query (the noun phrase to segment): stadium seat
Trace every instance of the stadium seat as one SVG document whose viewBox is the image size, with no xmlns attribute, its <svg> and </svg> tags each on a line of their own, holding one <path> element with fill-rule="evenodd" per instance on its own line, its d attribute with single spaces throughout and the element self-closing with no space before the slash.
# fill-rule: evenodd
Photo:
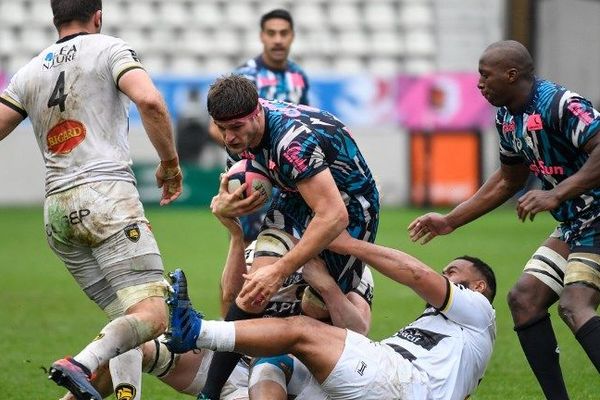
<svg viewBox="0 0 600 400">
<path fill-rule="evenodd" d="M 164 73 L 168 70 L 165 58 L 162 54 L 150 54 L 152 53 L 142 56 L 141 60 L 147 72 L 152 75 L 159 75 Z"/>
<path fill-rule="evenodd" d="M 259 34 L 258 29 L 254 29 L 245 31 L 243 35 L 242 44 L 241 54 L 245 59 L 249 58 L 254 57 L 262 52 L 262 44 L 259 39 Z M 292 47 L 292 51 L 295 51 L 296 42 L 295 41 Z"/>
<path fill-rule="evenodd" d="M 409 29 L 415 27 L 430 27 L 433 23 L 433 11 L 431 7 L 426 4 L 415 3 L 413 4 L 405 4 L 400 10 L 400 17 L 399 21 L 405 28 Z"/>
<path fill-rule="evenodd" d="M 241 48 L 241 41 L 239 36 L 236 31 L 228 30 L 220 30 L 214 37 L 215 42 L 213 51 L 217 54 L 222 55 L 228 56 L 232 56 L 240 52 Z"/>
<path fill-rule="evenodd" d="M 254 11 L 249 3 L 245 2 L 237 2 L 231 1 L 226 3 L 226 5 L 223 16 L 226 21 L 228 26 L 232 26 L 236 28 L 243 28 L 249 25 L 249 23 L 255 24 L 258 21 L 258 17 Z"/>
<path fill-rule="evenodd" d="M 397 26 L 397 13 L 395 4 L 392 2 L 378 2 L 371 4 L 365 4 L 364 11 L 364 18 L 366 26 L 371 30 L 374 31 L 381 29 L 391 29 Z"/>
<path fill-rule="evenodd" d="M 27 16 L 26 3 L 22 1 L 2 0 L 0 3 L 0 25 L 4 27 L 22 27 L 27 21 Z"/>
<path fill-rule="evenodd" d="M 361 18 L 357 4 L 353 3 L 343 2 L 331 2 L 329 6 L 329 21 L 332 27 L 341 30 L 355 30 L 361 26 Z"/>
<path fill-rule="evenodd" d="M 365 34 L 362 30 L 354 30 L 352 31 L 343 31 L 339 33 L 337 40 L 337 46 L 338 54 L 342 55 L 359 56 L 364 56 L 369 52 L 369 48 L 370 44 L 368 39 Z"/>
<path fill-rule="evenodd" d="M 20 36 L 21 40 L 20 50 L 26 53 L 38 53 L 55 41 L 57 40 L 57 35 L 53 34 L 51 35 L 49 31 L 46 27 L 31 26 L 26 29 L 23 29 Z"/>
<path fill-rule="evenodd" d="M 309 30 L 315 28 L 321 28 L 326 25 L 325 11 L 320 5 L 316 3 L 306 2 L 301 2 L 294 7 L 294 18 L 298 27 L 304 28 Z"/>
<path fill-rule="evenodd" d="M 36 0 L 31 2 L 27 17 L 29 23 L 45 27 L 53 27 L 52 22 L 52 13 L 50 5 L 50 1 Z"/>
<path fill-rule="evenodd" d="M 317 56 L 308 56 L 303 59 L 301 64 L 304 70 L 305 70 L 309 77 L 314 74 L 330 73 L 332 69 L 331 65 L 326 58 Z"/>
<path fill-rule="evenodd" d="M 332 66 L 335 71 L 342 74 L 353 74 L 365 72 L 367 71 L 367 68 L 360 58 L 356 57 L 348 56 L 341 56 L 333 58 Z"/>
<path fill-rule="evenodd" d="M 209 57 L 213 52 L 215 45 L 213 38 L 213 34 L 197 27 L 185 29 L 182 33 L 182 35 L 176 46 L 182 53 L 184 53 Z"/>
<path fill-rule="evenodd" d="M 224 22 L 222 14 L 219 5 L 213 2 L 203 1 L 193 1 L 191 9 L 191 13 L 192 19 L 197 27 L 216 28 L 221 27 Z"/>
<path fill-rule="evenodd" d="M 216 56 L 207 58 L 201 66 L 201 72 L 204 74 L 212 74 L 217 75 L 230 73 L 237 64 L 228 58 L 224 57 Z"/>
<path fill-rule="evenodd" d="M 374 57 L 381 56 L 399 56 L 404 54 L 405 50 L 404 36 L 398 32 L 393 30 L 380 30 L 372 33 L 370 43 L 371 50 Z"/>
<path fill-rule="evenodd" d="M 199 62 L 197 57 L 189 55 L 178 54 L 171 59 L 171 65 L 170 72 L 171 72 L 183 75 L 195 75 L 200 74 L 205 72 L 202 68 L 202 66 Z"/>
<path fill-rule="evenodd" d="M 153 3 L 144 1 L 129 1 L 127 14 L 128 16 L 128 24 L 139 26 L 140 28 L 158 26 L 159 23 L 162 23 L 162 16 L 159 18 L 158 10 L 155 8 Z"/>
<path fill-rule="evenodd" d="M 436 68 L 435 67 L 435 63 L 433 60 L 426 58 L 408 58 L 404 64 L 405 68 L 404 69 L 406 73 L 413 74 L 422 74 L 429 73 L 433 72 Z"/>
<path fill-rule="evenodd" d="M 190 17 L 190 7 L 185 3 L 181 1 L 163 1 L 159 3 L 160 7 L 159 12 L 165 24 L 171 27 L 182 27 L 182 25 L 195 24 L 195 22 Z"/>
<path fill-rule="evenodd" d="M 400 72 L 401 72 L 401 67 L 399 62 L 395 58 L 391 57 L 373 57 L 368 60 L 367 67 L 368 72 L 377 76 L 391 76 Z"/>
<path fill-rule="evenodd" d="M 417 56 L 425 56 L 434 55 L 435 50 L 436 46 L 435 43 L 435 39 L 432 32 L 425 30 L 412 30 L 407 32 L 405 39 L 406 51 L 408 55 Z"/>
</svg>

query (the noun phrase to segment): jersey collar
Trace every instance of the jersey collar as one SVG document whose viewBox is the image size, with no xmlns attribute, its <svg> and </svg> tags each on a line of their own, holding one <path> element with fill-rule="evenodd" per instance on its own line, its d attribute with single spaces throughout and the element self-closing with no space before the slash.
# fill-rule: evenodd
<svg viewBox="0 0 600 400">
<path fill-rule="evenodd" d="M 62 43 L 72 39 L 76 37 L 82 35 L 86 35 L 90 33 L 88 32 L 82 32 L 84 31 L 80 32 L 66 36 L 58 40 L 56 43 Z"/>
</svg>

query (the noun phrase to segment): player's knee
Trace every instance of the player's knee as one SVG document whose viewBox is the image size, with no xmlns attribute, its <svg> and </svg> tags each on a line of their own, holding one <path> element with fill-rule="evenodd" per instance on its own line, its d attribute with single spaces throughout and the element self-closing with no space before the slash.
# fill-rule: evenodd
<svg viewBox="0 0 600 400">
<path fill-rule="evenodd" d="M 512 287 L 507 296 L 507 302 L 512 314 L 517 317 L 527 319 L 535 317 L 546 311 L 547 307 L 541 303 L 535 291 L 527 285 L 522 283 L 518 283 Z"/>
<path fill-rule="evenodd" d="M 249 380 L 249 387 L 255 389 L 255 392 L 261 388 L 261 394 L 268 384 L 268 386 L 275 384 L 285 391 L 285 390 L 293 372 L 294 361 L 289 355 L 278 355 L 280 356 L 267 357 L 255 359 L 251 369 Z M 265 386 L 264 384 L 268 382 Z"/>
</svg>

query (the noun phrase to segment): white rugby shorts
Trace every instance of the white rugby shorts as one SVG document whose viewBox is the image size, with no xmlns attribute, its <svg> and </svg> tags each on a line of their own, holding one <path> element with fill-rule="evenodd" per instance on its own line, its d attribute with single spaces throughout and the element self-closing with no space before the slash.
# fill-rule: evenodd
<svg viewBox="0 0 600 400">
<path fill-rule="evenodd" d="M 407 360 L 397 353 L 390 347 L 384 344 L 372 341 L 360 334 L 347 330 L 347 335 L 344 350 L 332 372 L 321 385 L 324 390 L 332 399 L 355 400 L 418 400 L 427 398 L 427 376 L 418 370 Z"/>
<path fill-rule="evenodd" d="M 129 287 L 163 280 L 163 265 L 157 244 L 144 213 L 137 190 L 132 183 L 124 181 L 102 181 L 82 185 L 48 196 L 45 201 L 44 210 L 44 219 L 47 240 L 51 248 L 65 264 L 84 292 L 103 309 L 116 299 L 116 291 Z"/>
</svg>

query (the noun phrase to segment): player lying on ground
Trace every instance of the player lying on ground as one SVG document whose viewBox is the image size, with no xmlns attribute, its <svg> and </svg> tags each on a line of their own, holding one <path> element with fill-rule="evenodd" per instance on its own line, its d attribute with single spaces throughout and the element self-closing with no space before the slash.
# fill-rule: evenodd
<svg viewBox="0 0 600 400">
<path fill-rule="evenodd" d="M 183 352 L 198 348 L 207 348 L 217 351 L 234 351 L 255 356 L 264 356 L 291 353 L 304 363 L 331 399 L 388 399 L 463 399 L 473 392 L 481 379 L 490 358 L 495 337 L 495 313 L 491 305 L 496 288 L 494 273 L 488 265 L 476 258 L 466 256 L 453 260 L 440 274 L 406 253 L 346 237 L 332 243 L 337 253 L 355 255 L 385 275 L 410 287 L 429 304 L 424 313 L 411 324 L 381 342 L 373 342 L 356 332 L 331 326 L 303 316 L 235 321 L 205 321 L 192 307 L 188 297 L 185 280 L 174 280 L 173 285 L 174 292 L 169 298 L 171 326 L 166 345 L 174 352 Z"/>
<path fill-rule="evenodd" d="M 370 307 L 373 294 L 373 281 L 370 270 L 366 268 L 359 286 L 347 295 L 343 294 L 327 271 L 322 262 L 313 262 L 296 272 L 293 276 L 271 300 L 267 308 L 267 315 L 272 316 L 278 313 L 285 316 L 298 314 L 302 306 L 303 313 L 320 318 L 330 318 L 333 322 L 366 334 L 370 328 L 371 312 Z M 206 373 L 214 352 L 205 349 L 179 354 L 171 353 L 160 340 L 152 340 L 141 346 L 143 357 L 143 371 L 158 377 L 162 381 L 180 392 L 197 396 L 206 382 Z M 287 380 L 291 382 L 290 393 L 295 395 L 308 394 L 310 399 L 318 399 L 317 394 L 322 391 L 303 365 L 287 356 L 282 356 L 278 359 L 256 360 L 253 382 L 253 398 L 263 398 L 287 391 L 286 376 L 282 381 L 279 361 L 283 360 L 292 369 L 286 370 Z M 230 246 L 221 281 L 222 301 L 222 310 L 226 311 L 241 287 L 242 274 L 246 272 L 254 257 L 254 245 L 244 249 L 244 240 L 242 230 L 233 218 L 219 218 L 230 234 Z M 221 399 L 233 400 L 248 399 L 249 359 L 242 359 L 227 382 L 221 394 Z M 112 393 L 112 383 L 108 367 L 98 371 L 92 382 L 101 394 L 106 397 Z M 312 293 L 303 296 L 308 281 L 329 307 L 331 312 Z M 73 396 L 69 393 L 61 400 L 74 400 Z"/>
</svg>

